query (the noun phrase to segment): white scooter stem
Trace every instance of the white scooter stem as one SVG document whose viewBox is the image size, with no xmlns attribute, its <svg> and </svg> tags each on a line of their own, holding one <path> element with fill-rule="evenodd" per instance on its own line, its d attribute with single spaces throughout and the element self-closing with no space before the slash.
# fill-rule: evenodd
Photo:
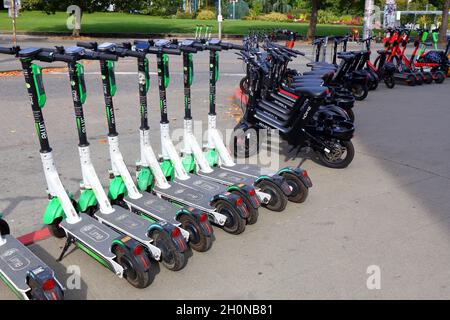
<svg viewBox="0 0 450 320">
<path fill-rule="evenodd" d="M 111 161 L 112 169 L 114 176 L 121 176 L 124 182 L 128 192 L 128 196 L 132 199 L 138 199 L 142 197 L 133 181 L 131 175 L 126 166 L 119 148 L 119 143 L 118 136 L 108 136 L 109 148 Z"/>
<path fill-rule="evenodd" d="M 155 154 L 151 146 L 150 139 L 150 130 L 140 130 L 140 138 L 141 160 L 140 165 L 150 168 L 155 178 L 156 184 L 160 189 L 166 189 L 170 188 L 170 184 L 168 183 L 166 178 L 163 173 Z"/>
<path fill-rule="evenodd" d="M 59 200 L 66 216 L 66 221 L 70 224 L 74 224 L 80 221 L 81 217 L 77 213 L 73 206 L 71 201 L 59 177 L 53 157 L 52 152 L 46 152 L 44 153 L 40 153 L 48 189 L 48 193 L 52 196 L 56 196 Z"/>
<path fill-rule="evenodd" d="M 161 145 L 163 158 L 166 160 L 170 159 L 174 167 L 176 177 L 181 180 L 187 180 L 190 178 L 183 166 L 181 158 L 176 150 L 170 137 L 170 129 L 168 123 L 160 123 L 161 139 Z"/>
<path fill-rule="evenodd" d="M 192 120 L 190 119 L 188 120 L 184 120 L 184 152 L 187 154 L 193 154 L 193 155 L 198 166 L 200 171 L 204 173 L 210 173 L 214 171 L 210 166 L 205 156 L 192 131 Z"/>
<path fill-rule="evenodd" d="M 83 179 L 82 186 L 87 189 L 92 189 L 97 199 L 101 212 L 105 214 L 109 214 L 115 211 L 113 207 L 112 207 L 96 173 L 95 169 L 91 161 L 90 152 L 89 147 L 79 147 L 79 152 L 81 165 L 82 175 Z"/>
<path fill-rule="evenodd" d="M 221 164 L 227 167 L 233 167 L 235 164 L 228 150 L 224 144 L 219 132 L 216 128 L 216 115 L 208 115 L 208 131 L 207 136 L 208 140 L 207 149 L 215 149 L 218 153 L 220 160 Z"/>
</svg>

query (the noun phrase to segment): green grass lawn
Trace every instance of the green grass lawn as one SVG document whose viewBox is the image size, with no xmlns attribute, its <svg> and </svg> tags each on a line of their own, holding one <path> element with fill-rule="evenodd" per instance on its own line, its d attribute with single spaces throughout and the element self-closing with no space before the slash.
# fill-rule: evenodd
<svg viewBox="0 0 450 320">
<path fill-rule="evenodd" d="M 120 13 L 94 13 L 92 14 L 84 14 L 82 20 L 81 33 L 139 33 L 144 34 L 189 33 L 193 33 L 194 29 L 197 24 L 208 24 L 214 26 L 213 33 L 217 32 L 217 21 L 206 21 L 187 19 L 175 19 Z M 54 14 L 48 15 L 42 12 L 34 11 L 22 11 L 17 21 L 17 31 L 45 32 L 70 32 L 66 27 L 67 13 L 61 12 Z M 306 35 L 308 25 L 304 23 L 287 23 L 239 20 L 225 20 L 223 23 L 223 34 L 246 34 L 249 28 L 288 28 Z M 317 29 L 317 35 L 340 35 L 348 33 L 352 28 L 351 26 L 331 25 L 319 25 Z M 0 30 L 7 31 L 12 31 L 12 26 L 11 19 L 7 16 L 7 11 L 0 11 Z"/>
</svg>

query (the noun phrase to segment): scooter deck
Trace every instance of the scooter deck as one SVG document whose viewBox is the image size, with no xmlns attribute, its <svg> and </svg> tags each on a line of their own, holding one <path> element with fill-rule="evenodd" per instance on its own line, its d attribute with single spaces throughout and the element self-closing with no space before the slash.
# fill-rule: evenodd
<svg viewBox="0 0 450 320">
<path fill-rule="evenodd" d="M 119 206 L 113 206 L 115 211 L 111 213 L 107 214 L 101 213 L 99 210 L 95 215 L 101 222 L 109 226 L 117 231 L 125 234 L 130 236 L 135 239 L 143 243 L 148 242 L 152 242 L 152 239 L 147 236 L 148 228 L 154 223 L 144 219 Z"/>
<path fill-rule="evenodd" d="M 172 205 L 168 202 L 151 193 L 144 193 L 141 197 L 137 199 L 133 199 L 127 196 L 123 199 L 133 207 L 141 211 L 145 214 L 156 220 L 164 220 L 172 224 L 177 225 L 181 224 L 176 220 L 176 214 L 178 210 Z M 137 219 L 142 220 L 144 224 L 148 227 L 153 223 L 149 221 L 147 222 L 140 218 L 136 216 Z"/>
<path fill-rule="evenodd" d="M 19 291 L 24 292 L 30 290 L 27 281 L 28 272 L 34 270 L 47 267 L 47 265 L 43 262 L 18 240 L 10 235 L 3 236 L 6 241 L 7 242 L 0 247 L 0 268 L 1 274 L 16 286 Z"/>
<path fill-rule="evenodd" d="M 241 183 L 251 186 L 254 184 L 254 179 L 251 177 L 238 172 L 227 170 L 222 167 L 214 167 L 212 173 L 206 173 L 199 171 L 198 175 L 212 180 L 221 183 L 225 183 L 226 185 L 243 184 Z"/>
<path fill-rule="evenodd" d="M 93 218 L 85 214 L 83 214 L 80 221 L 74 224 L 69 224 L 67 220 L 63 220 L 60 225 L 66 232 L 103 257 L 110 260 L 114 259 L 115 255 L 111 252 L 112 242 L 116 239 L 122 237 L 119 233 L 102 224 Z"/>
<path fill-rule="evenodd" d="M 250 164 L 236 164 L 233 166 L 221 166 L 221 169 L 225 171 L 229 171 L 234 172 L 251 177 L 254 179 L 259 177 L 263 175 L 273 175 L 273 173 L 270 169 L 260 167 L 256 165 Z"/>
<path fill-rule="evenodd" d="M 159 194 L 163 197 L 167 198 L 177 203 L 192 206 L 201 209 L 205 211 L 211 211 L 215 209 L 210 205 L 210 201 L 214 195 L 218 193 L 209 192 L 188 186 L 183 183 L 190 180 L 194 177 L 191 176 L 191 179 L 187 180 L 181 180 L 175 179 L 170 188 L 164 189 L 155 186 L 154 191 Z"/>
</svg>

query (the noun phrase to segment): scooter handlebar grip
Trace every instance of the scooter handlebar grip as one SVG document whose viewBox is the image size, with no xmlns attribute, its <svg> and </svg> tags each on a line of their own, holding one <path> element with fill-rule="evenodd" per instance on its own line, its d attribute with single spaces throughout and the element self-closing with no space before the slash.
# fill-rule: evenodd
<svg viewBox="0 0 450 320">
<path fill-rule="evenodd" d="M 209 50 L 220 51 L 222 50 L 222 47 L 221 46 L 213 45 L 208 45 L 207 47 Z"/>
<path fill-rule="evenodd" d="M 181 51 L 180 49 L 170 48 L 163 48 L 162 51 L 163 52 L 167 54 L 177 55 L 181 55 Z"/>
<path fill-rule="evenodd" d="M 14 50 L 13 49 L 13 48 L 0 47 L 0 53 L 5 54 L 15 54 Z"/>
<path fill-rule="evenodd" d="M 88 59 L 96 60 L 111 61 L 116 61 L 118 60 L 118 56 L 113 54 L 103 53 L 99 53 L 94 52 L 90 53 L 87 53 L 84 55 L 88 57 Z"/>
<path fill-rule="evenodd" d="M 196 48 L 189 46 L 185 46 L 187 47 L 181 47 L 181 51 L 192 53 L 196 53 L 198 50 Z"/>
<path fill-rule="evenodd" d="M 72 56 L 65 54 L 61 54 L 48 51 L 43 51 L 39 53 L 34 57 L 38 60 L 45 62 L 52 62 L 57 61 L 66 62 L 68 63 L 76 61 L 76 58 Z"/>
<path fill-rule="evenodd" d="M 146 54 L 143 52 L 135 51 L 131 50 L 127 50 L 124 52 L 126 56 L 128 56 L 138 58 L 144 58 Z"/>
<path fill-rule="evenodd" d="M 77 42 L 76 45 L 80 47 L 82 47 L 88 49 L 95 49 L 96 47 L 96 42 Z"/>
<path fill-rule="evenodd" d="M 232 44 L 232 49 L 239 50 L 243 50 L 246 48 L 242 45 Z"/>
</svg>

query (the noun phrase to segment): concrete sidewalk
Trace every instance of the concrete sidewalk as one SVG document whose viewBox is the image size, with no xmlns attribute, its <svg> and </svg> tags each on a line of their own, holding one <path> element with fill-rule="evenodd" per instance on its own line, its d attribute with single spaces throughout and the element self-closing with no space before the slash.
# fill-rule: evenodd
<svg viewBox="0 0 450 320">
<path fill-rule="evenodd" d="M 68 278 L 67 267 L 75 265 L 81 268 L 82 283 L 80 290 L 67 290 L 67 299 L 450 299 L 450 150 L 446 138 L 450 133 L 449 93 L 450 83 L 448 79 L 443 85 L 408 87 L 399 85 L 393 90 L 386 89 L 383 84 L 364 101 L 355 106 L 357 129 L 354 140 L 356 152 L 354 162 L 345 170 L 335 170 L 324 168 L 307 159 L 291 159 L 286 146 L 274 147 L 280 154 L 280 166 L 301 164 L 308 171 L 314 184 L 307 202 L 301 205 L 290 203 L 284 212 L 276 213 L 261 209 L 258 223 L 248 227 L 242 235 L 232 236 L 215 227 L 216 240 L 211 251 L 202 254 L 194 252 L 185 269 L 179 272 L 171 272 L 157 265 L 152 266 L 155 277 L 151 286 L 141 291 L 133 288 L 79 250 L 74 250 L 60 263 L 54 262 L 64 244 L 63 240 L 49 239 L 32 246 L 32 250 L 53 267 L 63 282 Z M 2 170 L 0 206 L 16 235 L 41 228 L 41 218 L 46 206 L 45 187 L 31 112 L 22 77 L 1 78 L 0 92 L 3 115 L 0 119 L 0 166 Z M 66 188 L 76 193 L 80 177 L 73 109 L 66 73 L 44 74 L 47 96 L 44 114 L 59 173 Z M 138 129 L 139 119 L 135 61 L 127 59 L 118 63 L 116 113 L 123 155 L 134 175 L 134 162 L 138 157 Z M 107 187 L 109 162 L 108 148 L 105 142 L 106 124 L 97 63 L 86 66 L 88 95 L 85 111 L 93 161 L 103 185 Z M 221 76 L 218 85 L 218 126 L 223 131 L 233 128 L 240 113 L 238 106 L 232 104 L 231 98 L 243 73 L 243 66 L 230 51 L 220 54 Z M 192 93 L 194 118 L 206 126 L 208 97 L 208 58 L 206 52 L 195 56 L 195 75 Z M 169 116 L 173 130 L 183 126 L 183 95 L 181 58 L 170 59 L 171 80 L 168 98 Z M 151 87 L 149 95 L 151 129 L 159 127 L 159 113 L 154 62 L 151 58 Z M 370 290 L 366 287 L 368 266 L 378 266 L 381 271 L 381 290 Z M 0 299 L 15 299 L 5 286 L 0 284 Z M 160 150 L 159 133 L 156 128 L 151 140 L 155 150 Z M 295 62 L 298 68 L 304 65 L 305 59 Z"/>
</svg>

